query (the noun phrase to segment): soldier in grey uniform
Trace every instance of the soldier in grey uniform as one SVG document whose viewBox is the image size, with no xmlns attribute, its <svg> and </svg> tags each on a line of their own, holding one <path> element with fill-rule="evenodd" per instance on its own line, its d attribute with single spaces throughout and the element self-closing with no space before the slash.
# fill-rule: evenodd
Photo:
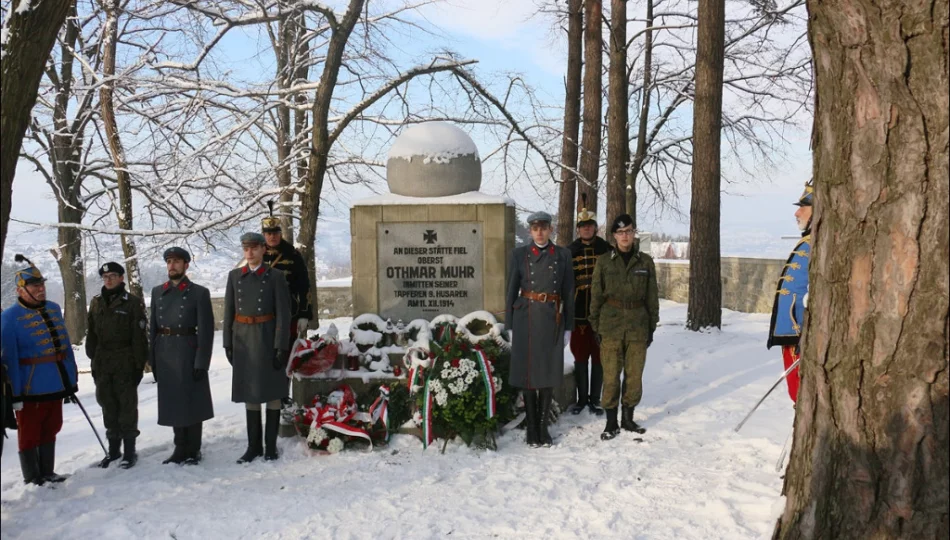
<svg viewBox="0 0 950 540">
<path fill-rule="evenodd" d="M 526 410 L 526 442 L 532 447 L 552 445 L 552 440 L 547 427 L 554 388 L 562 384 L 564 376 L 564 347 L 570 340 L 570 330 L 574 323 L 574 279 L 570 251 L 551 242 L 551 216 L 544 212 L 536 212 L 528 217 L 532 240 L 531 244 L 513 249 L 511 256 L 506 297 L 506 322 L 512 331 L 510 382 L 513 386 L 522 388 Z"/>
<path fill-rule="evenodd" d="M 164 252 L 169 281 L 153 288 L 149 330 L 151 346 L 150 362 L 158 387 L 158 425 L 174 427 L 174 453 L 162 463 L 195 464 L 200 461 L 202 422 L 214 417 L 208 374 L 214 337 L 214 320 L 209 290 L 190 281 L 185 274 L 191 260 L 190 253 L 179 247 L 171 247 Z"/>
<path fill-rule="evenodd" d="M 281 400 L 288 395 L 288 380 L 285 369 L 289 354 L 288 345 L 290 341 L 291 301 L 287 280 L 283 273 L 264 264 L 263 259 L 266 248 L 265 238 L 260 233 L 250 232 L 241 236 L 242 247 L 247 264 L 231 271 L 227 281 L 223 327 L 223 344 L 228 359 L 232 366 L 232 401 L 246 404 L 248 446 L 246 452 L 236 462 L 245 463 L 263 455 L 266 460 L 278 459 L 276 443 L 279 426 Z M 262 443 L 262 423 L 261 404 L 266 404 L 266 431 L 264 435 L 265 449 Z"/>
</svg>

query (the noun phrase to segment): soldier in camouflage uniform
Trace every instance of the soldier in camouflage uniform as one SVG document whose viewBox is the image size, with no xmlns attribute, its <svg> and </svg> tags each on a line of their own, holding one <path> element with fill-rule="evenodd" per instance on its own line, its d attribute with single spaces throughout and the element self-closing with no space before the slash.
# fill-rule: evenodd
<svg viewBox="0 0 950 540">
<path fill-rule="evenodd" d="M 100 463 L 100 467 L 108 467 L 110 463 L 122 457 L 121 468 L 133 467 L 137 460 L 135 442 L 138 435 L 138 403 L 137 388 L 143 376 L 144 368 L 148 360 L 147 318 L 143 301 L 125 290 L 124 269 L 119 263 L 109 262 L 100 267 L 99 272 L 104 284 L 101 293 L 93 298 L 88 311 L 87 337 L 85 343 L 86 355 L 90 358 L 92 374 L 96 387 L 96 398 L 102 409 L 107 438 L 109 442 L 109 453 Z M 120 452 L 123 441 L 125 446 L 124 455 Z"/>
<path fill-rule="evenodd" d="M 598 259 L 594 271 L 589 322 L 601 338 L 601 351 L 604 374 L 603 405 L 607 413 L 607 423 L 601 438 L 608 441 L 620 433 L 620 428 L 639 433 L 646 432 L 633 420 L 634 410 L 642 398 L 642 377 L 647 351 L 658 323 L 658 292 L 654 262 L 650 256 L 639 252 L 632 217 L 624 214 L 617 217 L 610 228 L 616 242 L 616 248 Z M 617 409 L 621 391 L 621 371 L 624 375 L 622 405 L 622 423 L 617 425 Z"/>
</svg>

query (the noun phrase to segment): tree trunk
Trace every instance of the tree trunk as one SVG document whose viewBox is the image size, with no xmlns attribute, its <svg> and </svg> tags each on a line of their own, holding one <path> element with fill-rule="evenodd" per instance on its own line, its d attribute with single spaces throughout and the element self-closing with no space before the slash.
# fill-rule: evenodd
<svg viewBox="0 0 950 540">
<path fill-rule="evenodd" d="M 652 92 L 652 52 L 653 0 L 646 0 L 646 30 L 644 34 L 643 73 L 643 83 L 641 91 L 640 108 L 638 119 L 637 146 L 630 170 L 627 175 L 626 198 L 626 211 L 632 216 L 634 228 L 637 227 L 636 205 L 637 201 L 636 183 L 646 157 L 647 143 L 647 131 L 650 103 Z"/>
<path fill-rule="evenodd" d="M 700 0 L 698 6 L 697 55 L 695 95 L 693 122 L 693 160 L 690 217 L 690 255 L 687 329 L 696 330 L 708 327 L 721 328 L 720 207 L 720 147 L 725 19 L 725 0 Z"/>
<path fill-rule="evenodd" d="M 946 538 L 950 527 L 948 367 L 950 360 L 950 258 L 948 206 L 948 41 L 947 0 L 921 4 L 859 0 L 850 3 L 809 1 L 809 33 L 813 51 L 817 97 L 813 147 L 816 211 L 813 221 L 813 257 L 809 268 L 810 300 L 804 326 L 802 383 L 796 408 L 795 433 L 785 486 L 786 505 L 773 538 Z"/>
<path fill-rule="evenodd" d="M 585 194 L 587 198 L 587 208 L 594 213 L 597 209 L 597 199 L 601 141 L 602 88 L 602 0 L 584 0 L 584 22 L 585 26 L 584 43 L 583 114 L 583 124 L 579 171 L 581 176 L 581 181 L 578 186 L 578 203 L 580 204 Z"/>
<path fill-rule="evenodd" d="M 293 193 L 290 189 L 292 185 L 292 143 L 293 139 L 290 107 L 285 103 L 291 99 L 289 95 L 283 95 L 277 107 L 277 143 L 278 163 L 277 176 L 278 186 L 283 188 L 279 198 L 280 203 L 279 208 L 282 235 L 283 239 L 291 243 L 294 241 L 292 211 Z M 277 74 L 276 81 L 279 89 L 284 90 L 290 88 L 293 75 L 291 65 L 290 57 L 296 33 L 293 30 L 293 16 L 286 16 L 278 22 L 277 43 L 275 54 L 277 61 Z M 290 2 L 278 2 L 279 6 L 286 8 Z"/>
<path fill-rule="evenodd" d="M 37 96 L 37 90 L 48 58 L 56 37 L 68 13 L 72 0 L 43 0 L 25 11 L 11 10 L 5 23 L 7 34 L 0 65 L 0 86 L 3 96 L 0 102 L 0 260 L 2 260 L 11 209 L 12 190 L 16 166 L 25 134 Z"/>
<path fill-rule="evenodd" d="M 300 235 L 300 251 L 307 264 L 311 286 L 315 288 L 317 283 L 315 269 L 316 264 L 315 247 L 316 232 L 323 186 L 327 169 L 330 148 L 329 113 L 334 90 L 342 63 L 343 55 L 350 35 L 358 19 L 365 0 L 350 0 L 346 13 L 341 21 L 335 23 L 333 32 L 328 45 L 323 70 L 312 108 L 313 120 L 310 153 L 306 181 L 301 206 Z M 314 315 L 318 313 L 317 294 L 312 294 L 312 307 Z"/>
<path fill-rule="evenodd" d="M 121 8 L 117 0 L 103 0 L 102 5 L 106 18 L 104 28 L 102 62 L 103 77 L 105 81 L 100 88 L 100 100 L 103 124 L 105 130 L 110 154 L 112 158 L 117 181 L 118 203 L 116 210 L 119 229 L 133 230 L 133 211 L 131 181 L 119 133 L 115 114 L 114 99 L 116 52 L 118 37 L 118 20 Z M 127 235 L 120 235 L 126 270 L 126 282 L 131 293 L 144 299 L 138 265 L 136 245 L 132 237 Z"/>
<path fill-rule="evenodd" d="M 82 249 L 82 237 L 80 229 L 61 227 L 58 230 L 58 249 L 55 253 L 63 282 L 64 294 L 63 309 L 66 329 L 73 344 L 79 344 L 84 340 L 86 332 L 87 316 L 87 298 L 85 286 L 85 270 Z M 78 200 L 74 200 L 74 206 L 59 204 L 58 215 L 59 223 L 81 223 L 84 212 L 79 206 Z"/>
<path fill-rule="evenodd" d="M 611 12 L 609 48 L 608 103 L 607 138 L 607 178 L 605 223 L 612 223 L 616 216 L 625 213 L 626 199 L 625 193 L 626 177 L 626 169 L 629 157 L 628 111 L 628 90 L 626 30 L 627 0 L 611 0 Z"/>
<path fill-rule="evenodd" d="M 561 154 L 561 181 L 559 189 L 557 236 L 558 245 L 566 246 L 573 240 L 576 190 L 576 174 L 578 158 L 578 142 L 580 122 L 580 113 L 582 62 L 583 21 L 582 6 L 583 0 L 568 0 L 568 58 L 565 88 L 564 124 Z"/>
</svg>

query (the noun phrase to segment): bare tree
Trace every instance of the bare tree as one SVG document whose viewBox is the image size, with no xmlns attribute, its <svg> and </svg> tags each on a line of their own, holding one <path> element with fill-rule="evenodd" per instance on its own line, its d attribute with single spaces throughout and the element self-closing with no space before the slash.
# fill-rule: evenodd
<svg viewBox="0 0 950 540">
<path fill-rule="evenodd" d="M 36 100 L 37 91 L 48 57 L 73 0 L 42 0 L 33 5 L 28 1 L 3 1 L 2 40 L 0 47 L 0 86 L 3 90 L 3 98 L 0 102 L 0 176 L 0 260 L 2 260 L 10 215 L 13 183 L 17 161 L 25 134 L 30 122 L 30 114 Z"/>
<path fill-rule="evenodd" d="M 581 150 L 579 170 L 581 183 L 578 187 L 578 204 L 586 194 L 588 210 L 596 211 L 598 206 L 598 192 L 601 150 L 602 108 L 602 26 L 603 22 L 602 11 L 602 0 L 584 0 L 584 65 L 583 88 L 583 120 Z"/>
<path fill-rule="evenodd" d="M 609 54 L 608 97 L 606 191 L 606 212 L 605 223 L 612 223 L 616 216 L 625 213 L 626 199 L 625 193 L 627 164 L 629 160 L 628 103 L 627 48 L 627 0 L 611 0 L 610 29 L 607 45 Z"/>
<path fill-rule="evenodd" d="M 652 77 L 653 65 L 652 61 L 653 45 L 653 25 L 654 21 L 653 10 L 654 0 L 646 0 L 645 28 L 643 32 L 644 40 L 642 58 L 643 56 L 643 81 L 640 91 L 640 103 L 638 117 L 638 129 L 636 137 L 636 148 L 633 160 L 626 175 L 625 209 L 633 219 L 633 226 L 637 228 L 637 198 L 636 181 L 645 158 L 647 146 L 647 129 L 650 116 L 650 97 L 652 90 Z"/>
<path fill-rule="evenodd" d="M 122 145 L 115 113 L 116 53 L 119 37 L 119 20 L 122 8 L 119 0 L 101 0 L 102 9 L 105 15 L 104 32 L 102 40 L 102 81 L 99 98 L 103 126 L 107 143 L 107 149 L 111 155 L 114 166 L 118 198 L 118 203 L 115 207 L 119 229 L 133 230 L 133 205 L 131 181 L 124 149 Z M 121 240 L 126 269 L 126 279 L 130 292 L 140 298 L 144 298 L 139 270 L 139 264 L 135 242 L 129 235 L 123 234 Z"/>
<path fill-rule="evenodd" d="M 567 35 L 568 55 L 565 88 L 564 117 L 561 150 L 561 171 L 560 176 L 557 235 L 558 244 L 567 246 L 573 239 L 576 204 L 576 196 L 578 157 L 578 144 L 580 125 L 580 111 L 582 68 L 583 18 L 583 0 L 567 0 Z"/>
<path fill-rule="evenodd" d="M 802 380 L 796 410 L 793 445 L 784 487 L 785 509 L 772 536 L 777 539 L 844 538 L 946 538 L 950 521 L 950 405 L 948 399 L 950 352 L 950 175 L 948 171 L 948 127 L 947 1 L 932 4 L 874 3 L 862 1 L 851 4 L 809 2 L 809 34 L 815 57 L 816 115 L 813 134 L 815 193 L 812 260 L 809 266 L 809 297 L 802 344 Z"/>
<path fill-rule="evenodd" d="M 34 110 L 29 136 L 36 151 L 27 151 L 22 154 L 44 177 L 56 197 L 59 223 L 81 224 L 87 207 L 82 203 L 82 186 L 90 168 L 105 167 L 105 163 L 91 163 L 90 140 L 85 137 L 95 115 L 96 84 L 87 71 L 81 68 L 80 64 L 92 65 L 98 62 L 99 43 L 87 43 L 82 27 L 95 21 L 89 18 L 80 19 L 74 4 L 59 37 L 59 46 L 51 57 L 38 98 L 39 104 Z M 74 342 L 80 342 L 85 335 L 86 315 L 85 267 L 81 231 L 65 227 L 57 229 L 58 245 L 51 251 L 58 264 L 63 280 L 65 325 Z"/>
<path fill-rule="evenodd" d="M 687 321 L 687 329 L 698 330 L 708 327 L 721 328 L 720 208 L 720 133 L 722 121 L 722 96 L 724 36 L 725 30 L 725 0 L 701 0 L 699 4 L 696 61 L 696 93 L 693 118 L 693 143 L 692 192 L 690 214 L 690 269 Z"/>
</svg>

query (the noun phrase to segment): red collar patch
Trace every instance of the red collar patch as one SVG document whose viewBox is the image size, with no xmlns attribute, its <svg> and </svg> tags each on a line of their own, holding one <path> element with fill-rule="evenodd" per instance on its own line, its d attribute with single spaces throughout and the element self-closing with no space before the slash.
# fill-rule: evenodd
<svg viewBox="0 0 950 540">
<path fill-rule="evenodd" d="M 536 256 L 540 254 L 540 252 L 536 245 L 532 245 L 532 253 Z"/>
<path fill-rule="evenodd" d="M 167 290 L 170 286 L 170 281 L 168 281 L 163 284 L 163 290 Z"/>
<path fill-rule="evenodd" d="M 184 291 L 187 287 L 187 282 L 183 280 L 183 281 L 180 282 L 178 286 L 179 291 Z"/>
<path fill-rule="evenodd" d="M 254 272 L 258 277 L 264 274 L 266 270 L 266 266 L 262 263 Z M 242 269 L 242 276 L 247 275 L 250 271 L 249 265 L 245 265 Z"/>
</svg>

